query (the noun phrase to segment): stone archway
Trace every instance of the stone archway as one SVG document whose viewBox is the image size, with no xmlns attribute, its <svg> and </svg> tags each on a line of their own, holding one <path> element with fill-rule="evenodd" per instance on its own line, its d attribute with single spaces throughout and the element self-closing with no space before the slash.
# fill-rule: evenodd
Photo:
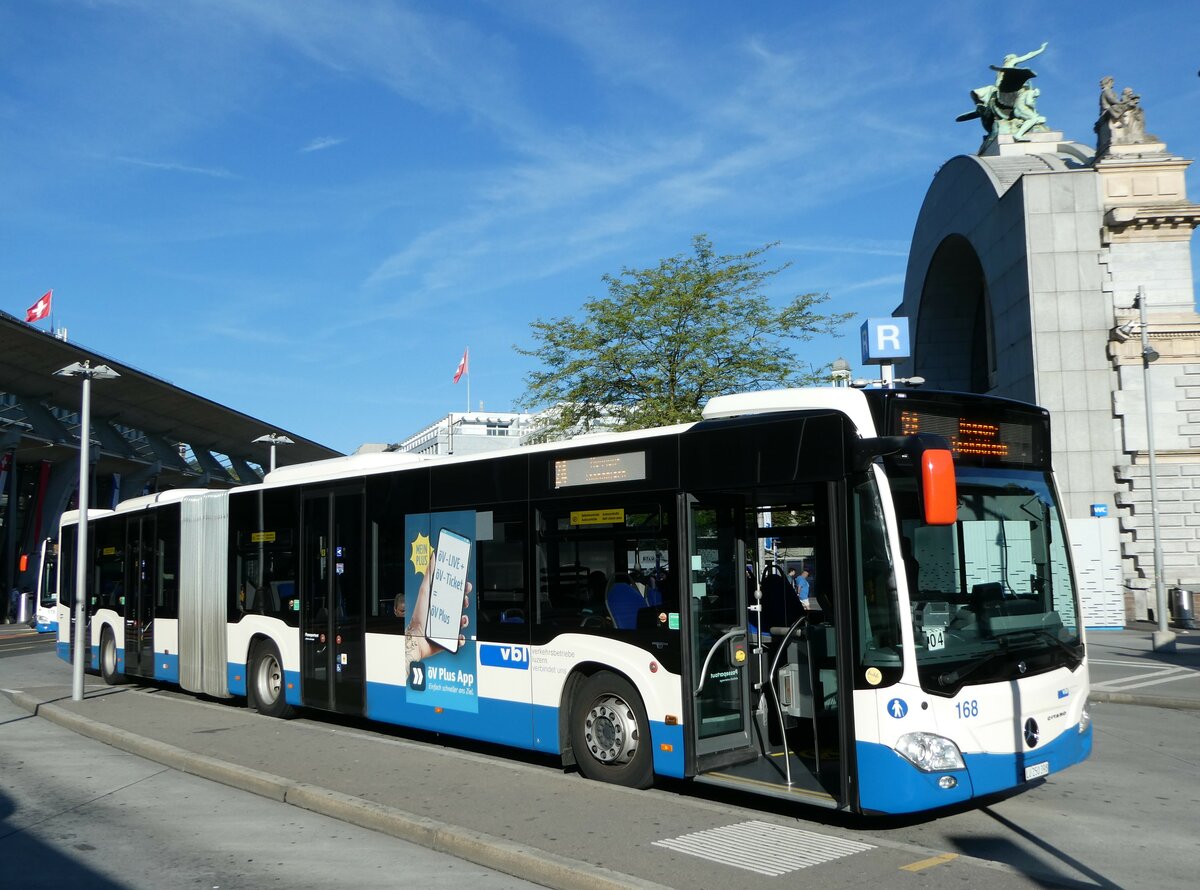
<svg viewBox="0 0 1200 890">
<path fill-rule="evenodd" d="M 938 389 L 986 393 L 995 386 L 996 368 L 994 325 L 985 274 L 979 257 L 969 240 L 960 234 L 950 234 L 937 246 L 930 261 L 921 291 L 913 355 L 915 373 L 933 382 Z"/>
</svg>

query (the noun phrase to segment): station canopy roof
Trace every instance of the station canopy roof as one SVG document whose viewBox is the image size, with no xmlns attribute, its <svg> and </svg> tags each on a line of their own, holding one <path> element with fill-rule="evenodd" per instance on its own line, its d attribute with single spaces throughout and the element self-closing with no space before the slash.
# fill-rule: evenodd
<svg viewBox="0 0 1200 890">
<path fill-rule="evenodd" d="M 206 486 L 219 487 L 259 480 L 258 468 L 269 467 L 270 444 L 252 441 L 269 433 L 288 437 L 293 443 L 276 447 L 276 464 L 281 466 L 340 456 L 339 452 L 304 437 L 204 398 L 114 359 L 89 350 L 34 327 L 6 313 L 0 311 L 0 450 L 16 449 L 18 462 L 78 459 L 79 414 L 82 395 L 81 379 L 76 376 L 57 376 L 55 372 L 76 362 L 107 366 L 121 376 L 92 383 L 90 388 L 92 447 L 99 450 L 97 472 L 151 472 L 159 476 L 157 488 Z"/>
</svg>

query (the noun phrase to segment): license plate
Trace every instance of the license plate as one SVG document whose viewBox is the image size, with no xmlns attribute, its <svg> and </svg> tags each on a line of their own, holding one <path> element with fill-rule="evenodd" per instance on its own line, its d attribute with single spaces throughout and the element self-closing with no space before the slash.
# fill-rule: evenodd
<svg viewBox="0 0 1200 890">
<path fill-rule="evenodd" d="M 1048 775 L 1050 770 L 1048 762 L 1043 762 L 1026 767 L 1024 775 L 1027 781 Z"/>
</svg>

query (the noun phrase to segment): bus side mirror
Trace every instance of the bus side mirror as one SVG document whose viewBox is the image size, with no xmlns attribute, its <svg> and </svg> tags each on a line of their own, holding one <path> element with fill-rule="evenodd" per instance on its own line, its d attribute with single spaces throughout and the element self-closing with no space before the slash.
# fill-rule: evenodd
<svg viewBox="0 0 1200 890">
<path fill-rule="evenodd" d="M 921 452 L 920 460 L 922 497 L 925 523 L 929 525 L 953 525 L 957 520 L 957 495 L 953 460 L 951 451 L 947 449 L 928 449 Z"/>
</svg>

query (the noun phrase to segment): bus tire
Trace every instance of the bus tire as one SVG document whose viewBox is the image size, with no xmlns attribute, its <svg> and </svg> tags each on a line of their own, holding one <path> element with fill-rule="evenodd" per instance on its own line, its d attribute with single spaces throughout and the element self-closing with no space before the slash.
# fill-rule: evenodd
<svg viewBox="0 0 1200 890">
<path fill-rule="evenodd" d="M 118 654 L 113 633 L 110 628 L 106 627 L 102 630 L 99 654 L 99 665 L 102 678 L 107 685 L 118 685 L 124 682 L 124 675 L 118 671 Z"/>
<path fill-rule="evenodd" d="M 601 671 L 583 680 L 574 696 L 570 722 L 570 736 L 575 759 L 583 775 L 591 779 L 634 788 L 649 788 L 654 779 L 649 723 L 644 706 L 636 690 L 628 680 L 610 671 Z"/>
<path fill-rule="evenodd" d="M 294 712 L 286 700 L 284 673 L 278 649 L 272 641 L 260 641 L 252 648 L 248 681 L 248 700 L 251 707 L 264 716 L 279 718 L 288 718 Z"/>
</svg>

